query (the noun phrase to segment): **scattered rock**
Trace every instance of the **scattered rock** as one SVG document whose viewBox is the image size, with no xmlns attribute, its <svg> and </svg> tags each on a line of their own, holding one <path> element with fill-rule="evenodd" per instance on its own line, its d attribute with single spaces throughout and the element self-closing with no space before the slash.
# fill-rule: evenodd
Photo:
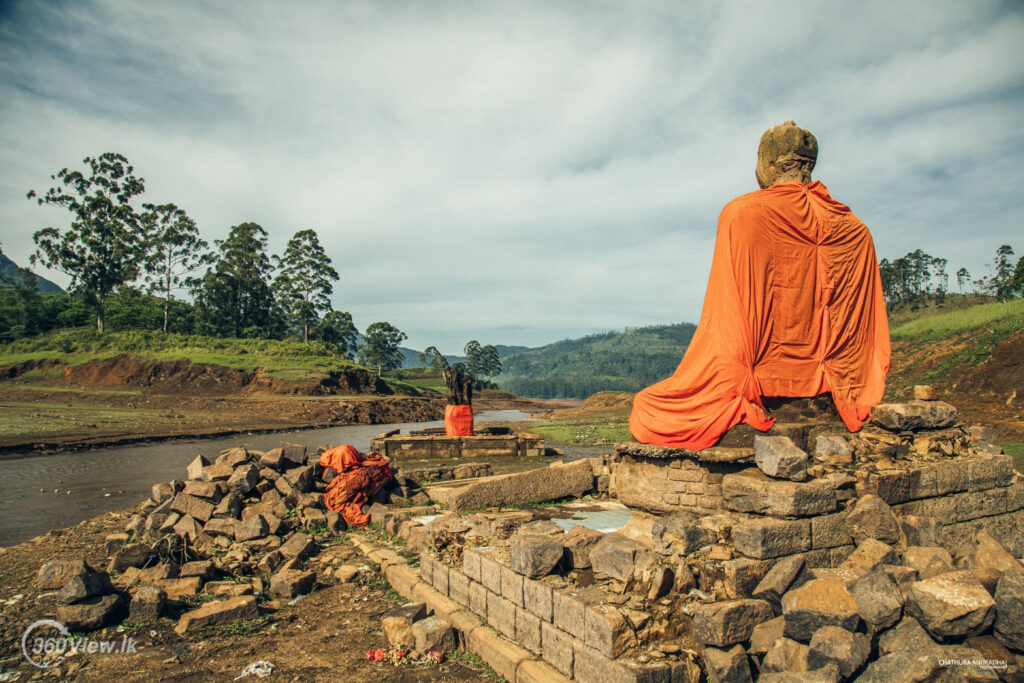
<svg viewBox="0 0 1024 683">
<path fill-rule="evenodd" d="M 184 485 L 183 493 L 210 501 L 215 504 L 221 499 L 222 493 L 220 489 L 215 483 L 199 480 L 191 480 Z"/>
<path fill-rule="evenodd" d="M 753 629 L 749 640 L 750 644 L 748 651 L 752 654 L 762 654 L 767 652 L 774 644 L 778 639 L 784 637 L 785 618 L 780 616 L 758 624 Z"/>
<path fill-rule="evenodd" d="M 727 652 L 713 647 L 706 647 L 703 653 L 704 667 L 707 673 L 708 679 L 711 683 L 745 683 L 752 680 L 747 656 L 741 645 L 737 645 Z"/>
<path fill-rule="evenodd" d="M 804 565 L 804 557 L 800 555 L 793 555 L 777 561 L 755 588 L 752 597 L 770 602 L 777 614 L 781 612 L 781 598 L 790 587 Z"/>
<path fill-rule="evenodd" d="M 43 591 L 58 590 L 74 577 L 86 573 L 94 571 L 84 560 L 76 559 L 74 560 L 55 560 L 44 563 L 38 571 L 35 581 L 35 586 L 37 590 Z"/>
<path fill-rule="evenodd" d="M 564 534 L 560 539 L 565 551 L 564 555 L 570 567 L 576 569 L 586 569 L 591 567 L 590 552 L 593 546 L 605 535 L 598 531 L 577 525 Z"/>
<path fill-rule="evenodd" d="M 317 575 L 312 571 L 305 571 L 294 569 L 282 569 L 271 577 L 270 586 L 270 591 L 272 595 L 289 599 L 309 592 L 315 583 Z"/>
<path fill-rule="evenodd" d="M 870 421 L 894 432 L 915 431 L 926 429 L 939 429 L 952 426 L 956 420 L 957 412 L 953 405 L 940 401 L 915 401 L 904 403 L 879 404 L 870 409 Z"/>
<path fill-rule="evenodd" d="M 885 543 L 872 538 L 865 538 L 857 547 L 840 565 L 844 568 L 857 569 L 869 572 L 884 564 L 899 564 L 899 558 L 894 549 Z"/>
<path fill-rule="evenodd" d="M 856 634 L 841 628 L 833 626 L 825 626 L 813 634 L 806 657 L 807 668 L 818 669 L 824 667 L 830 662 L 836 663 L 841 675 L 844 679 L 849 677 L 864 664 L 870 652 L 871 646 L 869 640 L 862 634 Z"/>
<path fill-rule="evenodd" d="M 590 550 L 590 561 L 595 572 L 624 581 L 628 580 L 633 574 L 634 565 L 638 556 L 647 553 L 646 547 L 634 540 L 615 532 L 605 534 Z"/>
<path fill-rule="evenodd" d="M 171 505 L 171 509 L 185 516 L 189 516 L 204 523 L 211 519 L 214 509 L 214 504 L 208 501 L 188 494 L 180 491 L 175 497 Z"/>
<path fill-rule="evenodd" d="M 415 649 L 420 652 L 425 653 L 432 651 L 443 652 L 451 652 L 457 648 L 456 634 L 453 628 L 445 621 L 435 616 L 431 616 L 413 623 L 411 628 Z"/>
<path fill-rule="evenodd" d="M 359 568 L 352 565 L 341 565 L 335 570 L 334 575 L 339 582 L 343 584 L 351 582 L 359 574 Z"/>
<path fill-rule="evenodd" d="M 184 514 L 173 526 L 173 531 L 180 537 L 185 538 L 194 543 L 199 537 L 202 532 L 202 527 L 197 520 L 188 514 Z"/>
<path fill-rule="evenodd" d="M 773 618 L 774 614 L 770 604 L 764 600 L 748 599 L 736 599 L 701 605 L 694 610 L 692 620 L 693 636 L 696 641 L 718 647 L 724 647 L 748 640 L 755 626 Z"/>
<path fill-rule="evenodd" d="M 925 568 L 919 571 L 919 580 L 925 580 L 943 574 L 954 571 L 953 566 L 939 555 L 934 555 L 928 563 Z"/>
<path fill-rule="evenodd" d="M 655 538 L 659 540 L 662 547 L 685 556 L 698 551 L 715 543 L 717 539 L 716 534 L 709 529 L 701 526 L 696 516 L 690 513 L 675 513 L 659 519 L 653 529 Z"/>
<path fill-rule="evenodd" d="M 257 514 L 244 521 L 237 523 L 234 527 L 234 537 L 237 542 L 244 542 L 265 537 L 269 533 L 269 528 L 266 520 L 262 514 Z"/>
<path fill-rule="evenodd" d="M 867 494 L 859 499 L 847 516 L 847 527 L 856 544 L 859 544 L 866 539 L 874 539 L 889 545 L 896 545 L 900 539 L 900 526 L 890 507 L 878 496 Z"/>
<path fill-rule="evenodd" d="M 952 567 L 953 563 L 953 558 L 945 548 L 936 547 L 908 546 L 903 553 L 903 561 L 906 566 L 917 569 L 920 574 L 933 560 L 937 558 L 943 561 L 947 565 Z"/>
<path fill-rule="evenodd" d="M 181 636 L 199 628 L 241 619 L 255 619 L 258 615 L 256 596 L 246 595 L 219 601 L 211 601 L 194 610 L 187 612 L 181 616 L 174 630 Z"/>
<path fill-rule="evenodd" d="M 830 625 L 840 627 L 850 631 L 855 631 L 860 619 L 856 602 L 842 582 L 834 579 L 813 579 L 800 587 L 789 591 L 782 597 L 782 606 L 785 619 L 785 636 L 807 643 L 819 628 Z"/>
<path fill-rule="evenodd" d="M 216 570 L 211 561 L 193 561 L 183 564 L 178 572 L 178 576 L 183 578 L 192 577 L 198 577 L 205 582 L 213 579 L 216 574 Z"/>
<path fill-rule="evenodd" d="M 120 548 L 117 554 L 112 557 L 108 571 L 113 571 L 122 572 L 131 567 L 142 567 L 148 562 L 152 553 L 148 545 L 140 543 L 128 543 Z"/>
<path fill-rule="evenodd" d="M 166 592 L 158 586 L 143 585 L 136 588 L 131 598 L 129 609 L 129 619 L 134 622 L 146 622 L 153 621 L 162 615 L 167 599 Z"/>
<path fill-rule="evenodd" d="M 1024 651 L 1024 574 L 1017 572 L 1006 572 L 1000 579 L 996 588 L 994 601 L 996 606 L 995 633 L 996 638 L 1006 646 L 1019 651 Z"/>
<path fill-rule="evenodd" d="M 297 467 L 305 465 L 307 460 L 306 449 L 304 445 L 284 442 L 281 447 L 283 461 L 286 467 Z"/>
<path fill-rule="evenodd" d="M 510 558 L 511 568 L 518 573 L 531 578 L 538 578 L 547 575 L 558 565 L 562 558 L 564 550 L 561 540 L 553 536 L 533 533 L 523 533 L 522 531 L 511 538 L 510 547 Z"/>
<path fill-rule="evenodd" d="M 407 603 L 384 614 L 382 618 L 382 630 L 389 643 L 392 647 L 409 650 L 415 647 L 415 637 L 412 631 L 413 624 L 426 616 L 426 609 L 424 603 L 413 602 L 415 603 Z"/>
<path fill-rule="evenodd" d="M 107 573 L 90 570 L 78 573 L 71 577 L 65 585 L 57 592 L 57 602 L 67 605 L 76 603 L 114 591 Z"/>
<path fill-rule="evenodd" d="M 670 567 L 660 566 L 655 570 L 647 596 L 648 601 L 652 602 L 656 600 L 671 591 L 675 583 L 675 571 Z"/>
<path fill-rule="evenodd" d="M 881 634 L 878 644 L 880 654 L 885 655 L 896 653 L 912 653 L 922 651 L 933 653 L 938 651 L 938 644 L 934 642 L 917 620 L 906 615 L 897 625 Z"/>
<path fill-rule="evenodd" d="M 775 642 L 767 652 L 761 664 L 761 673 L 784 672 L 798 673 L 808 671 L 808 646 L 785 637 L 782 637 Z"/>
<path fill-rule="evenodd" d="M 91 598 L 71 605 L 59 605 L 56 611 L 56 620 L 71 631 L 80 631 L 84 632 L 93 631 L 113 624 L 120 620 L 123 610 L 123 599 L 119 594 L 113 593 L 106 595 Z"/>
<path fill-rule="evenodd" d="M 186 470 L 188 480 L 203 480 L 203 470 L 210 464 L 208 460 L 201 455 L 197 455 L 196 458 L 191 461 Z"/>
<path fill-rule="evenodd" d="M 251 463 L 247 463 L 240 466 L 235 469 L 227 481 L 227 486 L 230 491 L 234 492 L 243 497 L 255 488 L 259 481 L 258 468 Z"/>
<path fill-rule="evenodd" d="M 932 386 L 928 385 L 915 385 L 913 388 L 913 400 L 930 401 L 938 400 L 938 394 Z"/>
<path fill-rule="evenodd" d="M 199 593 L 202 586 L 202 580 L 198 577 L 194 577 L 164 579 L 156 582 L 156 585 L 165 590 L 168 600 L 178 600 L 182 598 L 195 595 Z"/>
<path fill-rule="evenodd" d="M 1024 566 L 1002 545 L 983 530 L 978 532 L 974 540 L 974 546 L 970 556 L 974 567 L 991 568 L 1001 573 L 1006 572 L 1024 573 Z"/>
<path fill-rule="evenodd" d="M 224 536 L 235 539 L 236 527 L 244 523 L 230 517 L 215 518 L 215 517 L 204 526 L 203 531 L 207 534 L 215 536 Z"/>
<path fill-rule="evenodd" d="M 114 534 L 110 534 L 105 537 L 104 544 L 105 552 L 107 556 L 113 555 L 130 540 L 130 536 L 125 533 L 118 533 Z"/>
<path fill-rule="evenodd" d="M 802 481 L 807 478 L 807 468 L 808 456 L 806 452 L 796 446 L 790 438 L 782 436 L 775 437 L 755 436 L 754 440 L 755 456 L 755 461 L 759 469 L 768 476 L 796 481 Z"/>
<path fill-rule="evenodd" d="M 814 455 L 816 460 L 826 461 L 833 459 L 839 462 L 852 462 L 853 450 L 847 439 L 841 436 L 833 435 L 818 435 L 815 440 Z"/>
<path fill-rule="evenodd" d="M 853 597 L 857 606 L 858 613 L 873 633 L 886 629 L 896 623 L 900 618 L 904 601 L 903 594 L 898 586 L 882 568 L 878 568 L 849 584 L 848 590 Z"/>
<path fill-rule="evenodd" d="M 917 582 L 911 586 L 906 597 L 906 612 L 917 620 L 933 636 L 940 639 L 976 635 L 992 624 L 995 617 L 995 603 L 992 597 L 969 571 L 955 571 Z"/>
<path fill-rule="evenodd" d="M 301 532 L 293 535 L 278 549 L 281 555 L 288 559 L 294 559 L 303 560 L 311 554 L 315 548 L 315 544 L 311 537 Z"/>
</svg>

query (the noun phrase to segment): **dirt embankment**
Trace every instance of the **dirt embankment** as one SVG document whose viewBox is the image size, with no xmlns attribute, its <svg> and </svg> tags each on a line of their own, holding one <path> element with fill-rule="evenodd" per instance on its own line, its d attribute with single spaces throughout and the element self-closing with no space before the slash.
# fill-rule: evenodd
<svg viewBox="0 0 1024 683">
<path fill-rule="evenodd" d="M 39 453 L 168 439 L 226 435 L 239 432 L 268 431 L 353 424 L 369 424 L 439 420 L 444 414 L 444 398 L 395 395 L 393 389 L 371 372 L 357 368 L 346 368 L 305 379 L 282 379 L 258 370 L 245 370 L 185 361 L 151 361 L 126 354 L 67 367 L 55 362 L 27 362 L 0 368 L 0 453 L 14 454 Z"/>
<path fill-rule="evenodd" d="M 199 396 L 219 396 L 243 393 L 302 396 L 323 396 L 365 394 L 388 395 L 395 393 L 391 387 L 375 375 L 361 368 L 344 368 L 310 379 L 293 380 L 277 378 L 260 369 L 245 370 L 183 360 L 151 361 L 124 354 L 109 358 L 96 360 L 73 366 L 65 366 L 53 361 L 27 361 L 0 369 L 0 379 L 16 382 L 30 373 L 47 377 L 46 383 L 57 387 L 106 390 L 137 389 L 158 394 L 177 394 L 186 393 Z"/>
<path fill-rule="evenodd" d="M 926 344 L 897 341 L 893 344 L 892 369 L 888 378 L 886 399 L 901 400 L 910 397 L 909 389 L 915 384 L 930 384 L 936 388 L 941 398 L 957 407 L 964 421 L 985 423 L 996 427 L 1003 438 L 1014 441 L 1024 441 L 1024 330 L 1018 331 L 1007 339 L 992 346 L 990 353 L 979 357 L 962 358 L 970 349 L 975 348 L 986 331 L 982 329 Z"/>
</svg>

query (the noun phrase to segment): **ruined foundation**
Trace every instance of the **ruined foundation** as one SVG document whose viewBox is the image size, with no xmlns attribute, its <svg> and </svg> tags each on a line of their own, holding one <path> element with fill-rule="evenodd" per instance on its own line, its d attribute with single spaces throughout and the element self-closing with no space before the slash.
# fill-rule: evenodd
<svg viewBox="0 0 1024 683">
<path fill-rule="evenodd" d="M 529 432 L 511 433 L 509 429 L 495 428 L 479 430 L 477 435 L 465 437 L 445 437 L 443 429 L 431 429 L 415 431 L 403 436 L 396 430 L 375 436 L 371 441 L 371 450 L 393 460 L 448 459 L 494 457 L 536 457 L 546 453 L 543 436 Z"/>
<path fill-rule="evenodd" d="M 875 423 L 854 436 L 839 425 L 808 422 L 777 424 L 766 438 L 747 429 L 729 434 L 718 447 L 696 452 L 619 443 L 613 456 L 590 461 L 591 496 L 602 498 L 605 490 L 634 511 L 627 526 L 609 534 L 578 527 L 567 531 L 528 512 L 500 512 L 501 481 L 479 486 L 472 507 L 499 506 L 483 513 L 411 520 L 398 509 L 379 507 L 374 518 L 421 554 L 421 579 L 522 648 L 524 660 L 544 663 L 548 676 L 583 681 L 696 681 L 705 674 L 720 680 L 731 666 L 754 668 L 734 681 L 782 671 L 811 675 L 806 660 L 813 634 L 831 623 L 862 644 L 925 624 L 936 659 L 969 659 L 986 646 L 1007 654 L 1011 672 L 1018 670 L 1017 656 L 1007 649 L 1016 636 L 988 636 L 996 609 L 975 606 L 979 623 L 949 638 L 913 596 L 939 580 L 952 582 L 950 595 L 979 595 L 991 603 L 1001 576 L 1024 571 L 1024 480 L 992 443 L 992 430 L 956 424 L 952 405 L 917 402 L 876 408 Z M 858 596 L 878 593 L 873 581 L 898 591 L 906 610 L 879 620 Z M 897 663 L 895 648 L 882 648 L 873 662 L 844 663 L 831 680 L 847 680 L 852 673 L 878 675 Z M 557 465 L 544 480 L 561 478 L 567 466 Z M 757 625 L 770 625 L 779 632 L 757 637 Z M 785 669 L 775 660 L 799 654 Z M 788 458 L 797 458 L 787 477 Z"/>
</svg>

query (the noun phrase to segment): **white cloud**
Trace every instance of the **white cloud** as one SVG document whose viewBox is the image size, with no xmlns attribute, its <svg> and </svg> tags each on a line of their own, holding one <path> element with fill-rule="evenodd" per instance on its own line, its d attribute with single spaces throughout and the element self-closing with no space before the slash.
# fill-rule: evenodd
<svg viewBox="0 0 1024 683">
<path fill-rule="evenodd" d="M 23 200 L 27 188 L 45 189 L 50 174 L 91 154 L 122 151 L 147 180 L 149 200 L 176 202 L 194 216 L 207 239 L 223 237 L 231 225 L 253 219 L 269 230 L 275 251 L 299 228 L 316 228 L 342 276 L 333 301 L 361 326 L 386 319 L 408 332 L 410 345 L 456 351 L 471 337 L 486 343 L 539 343 L 600 330 L 699 318 L 718 211 L 730 198 L 752 189 L 755 148 L 762 130 L 789 117 L 816 133 L 822 146 L 818 175 L 873 228 L 880 255 L 894 257 L 918 247 L 980 273 L 998 245 L 1020 234 L 1023 134 L 1018 123 L 1024 91 L 1024 19 L 996 2 L 937 7 L 932 3 L 797 4 L 731 3 L 333 3 L 215 5 L 181 3 L 125 5 L 112 1 L 54 6 L 15 2 L 0 15 L 0 239 L 8 256 L 25 263 L 34 230 L 64 218 Z"/>
</svg>

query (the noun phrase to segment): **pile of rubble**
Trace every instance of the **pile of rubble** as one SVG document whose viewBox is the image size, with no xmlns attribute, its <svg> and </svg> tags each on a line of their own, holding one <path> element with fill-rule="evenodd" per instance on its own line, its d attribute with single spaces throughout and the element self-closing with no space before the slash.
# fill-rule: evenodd
<svg viewBox="0 0 1024 683">
<path fill-rule="evenodd" d="M 337 558 L 319 543 L 348 528 L 339 514 L 323 508 L 323 492 L 336 471 L 308 462 L 305 446 L 288 444 L 266 452 L 236 448 L 223 451 L 212 463 L 200 455 L 187 466 L 186 478 L 153 485 L 151 498 L 141 504 L 123 532 L 106 537 L 106 551 L 110 559 L 106 571 L 97 571 L 80 560 L 55 560 L 41 566 L 35 584 L 39 591 L 57 591 L 57 620 L 72 630 L 87 631 L 114 624 L 126 617 L 133 621 L 149 621 L 163 615 L 181 613 L 176 629 L 181 634 L 198 627 L 238 619 L 250 619 L 258 616 L 258 599 L 288 601 L 311 591 L 315 585 L 354 578 L 352 566 L 337 567 Z M 378 500 L 404 500 L 424 494 L 415 482 L 400 477 L 394 487 L 377 495 Z"/>
</svg>

